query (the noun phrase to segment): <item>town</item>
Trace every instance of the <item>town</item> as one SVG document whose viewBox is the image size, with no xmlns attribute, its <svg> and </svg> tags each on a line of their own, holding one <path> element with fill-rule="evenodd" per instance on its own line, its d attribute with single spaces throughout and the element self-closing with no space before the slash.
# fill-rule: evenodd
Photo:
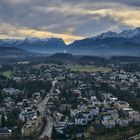
<svg viewBox="0 0 140 140">
<path fill-rule="evenodd" d="M 0 0 L 0 140 L 140 140 L 140 0 Z"/>
<path fill-rule="evenodd" d="M 67 139 L 72 140 L 76 139 L 80 140 L 85 139 L 90 140 L 95 139 L 99 140 L 101 139 L 105 140 L 120 139 L 127 139 L 132 136 L 140 133 L 140 71 L 138 70 L 132 71 L 128 66 L 126 70 L 127 63 L 123 63 L 115 64 L 111 63 L 104 66 L 99 65 L 93 66 L 67 63 L 69 64 L 43 63 L 39 62 L 35 64 L 31 62 L 19 62 L 6 65 L 1 65 L 0 68 L 0 139 L 34 139 L 45 140 L 49 139 L 56 140 L 63 140 Z M 114 138 L 110 137 L 113 135 Z"/>
</svg>

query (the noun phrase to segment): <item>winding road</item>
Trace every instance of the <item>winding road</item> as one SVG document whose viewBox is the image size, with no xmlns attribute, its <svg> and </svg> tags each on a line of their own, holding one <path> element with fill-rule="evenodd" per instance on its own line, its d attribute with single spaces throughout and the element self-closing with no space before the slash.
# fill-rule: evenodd
<svg viewBox="0 0 140 140">
<path fill-rule="evenodd" d="M 45 107 L 45 106 L 49 99 L 49 96 L 52 92 L 53 94 L 53 91 L 55 84 L 57 81 L 56 80 L 52 82 L 52 87 L 50 91 L 41 103 L 38 104 L 38 109 L 46 119 L 47 121 L 47 122 L 46 126 L 45 126 L 43 131 L 41 135 L 40 134 L 40 139 L 44 138 L 45 136 L 49 136 L 47 137 L 51 138 L 52 130 L 54 123 L 54 122 L 51 116 L 47 113 L 46 114 Z"/>
</svg>

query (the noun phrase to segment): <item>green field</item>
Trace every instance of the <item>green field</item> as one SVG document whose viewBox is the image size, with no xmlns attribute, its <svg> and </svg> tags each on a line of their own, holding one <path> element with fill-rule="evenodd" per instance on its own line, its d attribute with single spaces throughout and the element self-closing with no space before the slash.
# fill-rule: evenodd
<svg viewBox="0 0 140 140">
<path fill-rule="evenodd" d="M 39 63 L 41 64 L 37 64 L 33 65 L 33 68 L 38 68 L 38 69 L 42 67 L 43 66 L 58 66 L 58 64 L 50 63 Z"/>
<path fill-rule="evenodd" d="M 111 68 L 102 67 L 88 66 L 74 65 L 69 65 L 71 66 L 67 66 L 67 68 L 72 70 L 73 71 L 86 72 L 102 72 L 106 73 L 111 71 Z"/>
<path fill-rule="evenodd" d="M 26 64 L 29 64 L 31 62 L 27 61 L 20 61 L 22 62 L 17 62 L 17 64 L 24 64 L 22 65 Z"/>
<path fill-rule="evenodd" d="M 44 66 L 48 65 L 46 63 L 43 63 L 39 64 L 33 65 L 33 68 L 39 69 L 40 68 L 43 66 Z"/>
<path fill-rule="evenodd" d="M 2 71 L 4 72 L 0 72 L 0 75 L 2 75 L 8 78 L 9 78 L 14 74 L 10 71 Z"/>
</svg>

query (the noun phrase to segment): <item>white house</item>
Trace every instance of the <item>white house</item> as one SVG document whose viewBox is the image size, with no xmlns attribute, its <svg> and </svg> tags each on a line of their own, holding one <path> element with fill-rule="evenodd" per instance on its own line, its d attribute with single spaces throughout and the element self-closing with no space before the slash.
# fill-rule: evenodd
<svg viewBox="0 0 140 140">
<path fill-rule="evenodd" d="M 75 125 L 86 125 L 88 121 L 85 116 L 81 113 L 80 113 L 76 115 L 75 118 Z"/>
<path fill-rule="evenodd" d="M 129 113 L 129 117 L 135 121 L 138 122 L 140 122 L 140 113 L 137 111 L 130 111 Z"/>
<path fill-rule="evenodd" d="M 70 112 L 70 117 L 72 117 L 77 116 L 75 115 L 79 113 L 82 112 L 78 109 L 71 109 Z"/>
<path fill-rule="evenodd" d="M 90 113 L 92 116 L 96 116 L 99 115 L 99 108 L 94 106 L 89 106 L 88 108 L 90 112 Z"/>
<path fill-rule="evenodd" d="M 123 101 L 119 101 L 115 102 L 115 107 L 119 110 L 123 110 L 125 108 L 129 108 L 129 104 L 127 102 Z"/>
<path fill-rule="evenodd" d="M 113 119 L 104 119 L 103 121 L 102 119 L 102 124 L 107 128 L 111 128 L 115 127 L 116 123 L 117 122 Z"/>
<path fill-rule="evenodd" d="M 127 118 L 121 118 L 118 120 L 118 124 L 121 126 L 128 126 L 129 124 L 132 120 L 133 119 Z"/>
<path fill-rule="evenodd" d="M 19 115 L 20 120 L 24 121 L 33 117 L 33 116 L 37 116 L 37 112 L 36 111 L 31 109 L 32 108 L 25 108 Z"/>
</svg>

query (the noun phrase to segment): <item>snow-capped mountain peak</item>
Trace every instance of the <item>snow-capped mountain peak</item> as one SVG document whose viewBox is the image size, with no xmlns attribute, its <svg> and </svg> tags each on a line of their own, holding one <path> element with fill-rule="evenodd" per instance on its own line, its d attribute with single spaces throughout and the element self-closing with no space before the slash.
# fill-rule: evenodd
<svg viewBox="0 0 140 140">
<path fill-rule="evenodd" d="M 119 37 L 119 34 L 115 32 L 109 31 L 105 33 L 103 33 L 101 34 L 96 36 L 96 38 L 105 39 L 106 38 Z"/>
<path fill-rule="evenodd" d="M 138 36 L 140 36 L 140 27 L 135 29 L 129 30 L 125 30 L 119 33 L 110 31 L 106 32 L 96 36 L 95 38 L 98 39 L 113 38 L 128 38 L 128 39 Z"/>
<path fill-rule="evenodd" d="M 133 30 L 125 30 L 120 33 L 120 36 L 126 38 L 130 38 L 140 35 L 140 28 L 137 28 Z"/>
</svg>

